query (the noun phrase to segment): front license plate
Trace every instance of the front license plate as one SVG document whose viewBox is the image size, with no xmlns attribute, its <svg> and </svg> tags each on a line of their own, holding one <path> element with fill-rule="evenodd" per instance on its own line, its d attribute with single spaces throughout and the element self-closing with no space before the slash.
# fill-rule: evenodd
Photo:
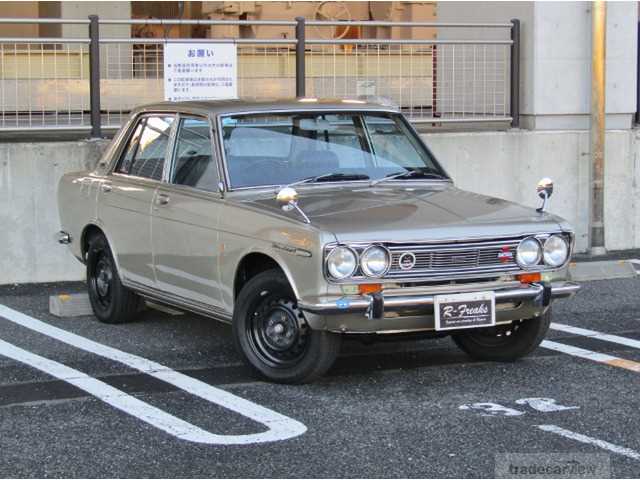
<svg viewBox="0 0 640 480">
<path fill-rule="evenodd" d="M 436 330 L 448 330 L 468 328 L 485 327 L 495 325 L 495 292 L 474 292 L 469 293 L 446 295 L 439 295 L 435 296 L 434 310 L 435 316 L 435 326 Z"/>
</svg>

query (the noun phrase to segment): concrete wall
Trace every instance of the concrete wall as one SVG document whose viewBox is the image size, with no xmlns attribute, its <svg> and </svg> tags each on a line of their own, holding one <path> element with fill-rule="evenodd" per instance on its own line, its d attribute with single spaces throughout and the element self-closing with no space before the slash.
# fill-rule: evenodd
<svg viewBox="0 0 640 480">
<path fill-rule="evenodd" d="M 55 235 L 60 229 L 56 197 L 57 185 L 61 176 L 67 172 L 93 167 L 108 141 L 79 141 L 75 142 L 36 143 L 0 143 L 0 284 L 78 280 L 82 278 L 84 270 L 81 264 L 71 256 L 66 247 L 58 245 L 55 240 Z"/>
<path fill-rule="evenodd" d="M 460 187 L 476 192 L 498 196 L 534 207 L 540 205 L 534 186 L 541 177 L 549 176 L 555 180 L 556 187 L 549 209 L 571 221 L 577 230 L 577 250 L 584 250 L 588 247 L 589 157 L 588 131 L 525 131 L 513 130 L 508 132 L 446 133 L 425 134 L 424 138 Z M 0 272 L 0 284 L 73 280 L 82 280 L 84 273 L 83 267 L 53 238 L 59 229 L 56 195 L 57 182 L 63 173 L 93 167 L 108 141 L 79 141 L 42 143 L 0 143 Z M 606 234 L 606 247 L 611 250 L 640 248 L 640 188 L 636 180 L 640 171 L 640 129 L 607 132 L 605 204 Z"/>
<path fill-rule="evenodd" d="M 549 210 L 572 222 L 577 234 L 576 250 L 583 251 L 588 248 L 589 192 L 588 182 L 590 169 L 589 134 L 585 131 L 530 131 L 512 130 L 507 132 L 449 133 L 423 135 L 426 142 L 460 188 L 500 197 L 533 207 L 540 205 L 535 189 L 538 179 L 550 176 L 555 182 L 555 190 L 550 202 Z M 637 184 L 640 147 L 640 131 L 636 130 L 607 131 L 606 142 L 605 192 L 605 216 L 606 248 L 610 250 L 640 248 L 640 188 Z"/>
</svg>

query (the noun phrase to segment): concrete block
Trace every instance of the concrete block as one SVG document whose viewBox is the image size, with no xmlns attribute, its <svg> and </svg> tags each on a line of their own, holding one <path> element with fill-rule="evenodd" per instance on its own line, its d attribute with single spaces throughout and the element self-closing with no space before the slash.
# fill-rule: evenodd
<svg viewBox="0 0 640 480">
<path fill-rule="evenodd" d="M 88 316 L 93 314 L 89 298 L 87 293 L 77 293 L 73 294 L 62 294 L 49 296 L 49 305 L 50 313 L 58 317 L 67 317 Z"/>
<path fill-rule="evenodd" d="M 626 260 L 620 261 L 615 261 L 604 261 L 584 262 L 571 264 L 569 268 L 569 274 L 571 279 L 577 281 L 584 281 L 623 278 L 632 278 L 637 276 L 638 274 L 632 263 Z"/>
</svg>

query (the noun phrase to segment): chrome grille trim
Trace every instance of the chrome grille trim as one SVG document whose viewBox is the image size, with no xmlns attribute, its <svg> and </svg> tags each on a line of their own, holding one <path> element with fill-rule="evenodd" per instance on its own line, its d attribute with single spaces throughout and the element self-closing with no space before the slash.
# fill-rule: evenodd
<svg viewBox="0 0 640 480">
<path fill-rule="evenodd" d="M 475 241 L 467 241 L 459 243 L 421 244 L 403 244 L 387 245 L 392 257 L 390 270 L 384 278 L 393 279 L 399 279 L 421 277 L 435 278 L 444 277 L 454 278 L 461 275 L 484 274 L 494 273 L 498 275 L 520 271 L 515 259 L 516 250 L 521 238 L 515 239 L 514 238 L 501 240 Z M 410 252 L 415 256 L 416 262 L 413 268 L 406 270 L 400 269 L 399 258 L 406 252 Z M 501 261 L 499 255 L 506 246 L 512 257 L 506 261 Z"/>
</svg>

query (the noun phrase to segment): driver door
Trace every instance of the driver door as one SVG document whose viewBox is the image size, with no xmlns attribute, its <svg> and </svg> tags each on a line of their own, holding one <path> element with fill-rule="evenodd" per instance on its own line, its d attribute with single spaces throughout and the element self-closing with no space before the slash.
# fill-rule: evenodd
<svg viewBox="0 0 640 480">
<path fill-rule="evenodd" d="M 219 176 L 212 140 L 212 129 L 208 118 L 195 116 L 180 115 L 174 143 L 171 166 L 166 183 L 159 186 L 153 203 L 152 214 L 152 238 L 154 254 L 154 264 L 158 288 L 195 306 L 213 309 L 221 307 L 221 300 L 218 269 L 220 246 L 218 226 L 222 203 L 221 195 L 218 188 Z"/>
</svg>

